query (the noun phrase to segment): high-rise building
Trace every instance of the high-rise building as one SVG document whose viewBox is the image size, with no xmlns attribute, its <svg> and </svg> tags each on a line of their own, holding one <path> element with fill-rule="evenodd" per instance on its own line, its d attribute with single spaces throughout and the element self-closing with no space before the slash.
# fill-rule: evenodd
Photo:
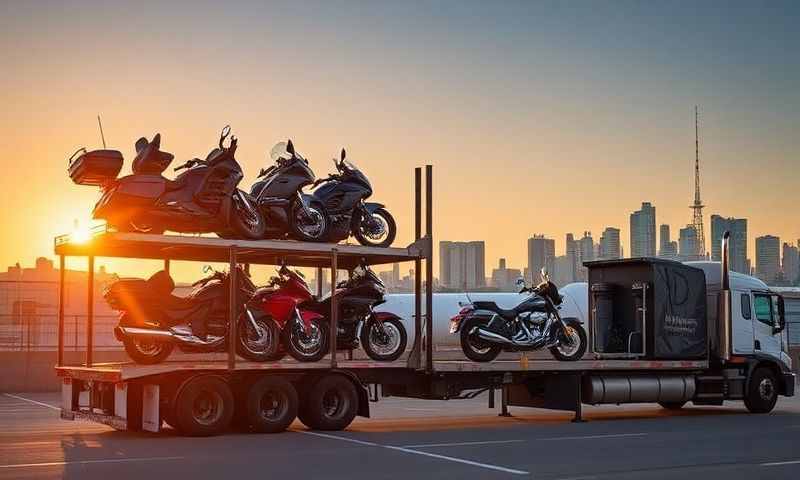
<svg viewBox="0 0 800 480">
<path fill-rule="evenodd" d="M 555 249 L 555 243 L 553 239 L 549 239 L 542 235 L 536 235 L 528 239 L 528 271 L 532 278 L 526 279 L 532 282 L 537 280 L 541 268 L 545 268 L 550 272 L 554 271 Z"/>
<path fill-rule="evenodd" d="M 612 227 L 607 227 L 603 232 L 600 238 L 599 249 L 599 259 L 616 259 L 621 258 L 620 233 L 620 229 Z"/>
<path fill-rule="evenodd" d="M 455 289 L 469 289 L 485 286 L 485 245 L 483 241 L 454 242 L 448 241 L 440 241 L 440 270 L 439 281 L 443 287 Z"/>
<path fill-rule="evenodd" d="M 551 276 L 553 282 L 560 287 L 575 281 L 572 271 L 572 261 L 568 255 L 564 255 L 555 257 L 554 264 L 554 270 Z"/>
<path fill-rule="evenodd" d="M 579 273 L 579 246 L 572 233 L 566 233 L 566 246 L 565 251 L 567 259 L 565 276 L 569 283 L 576 281 Z"/>
<path fill-rule="evenodd" d="M 677 242 L 671 241 L 670 228 L 667 224 L 660 225 L 659 238 L 659 247 L 658 256 L 664 258 L 675 259 L 678 254 L 678 249 Z"/>
<path fill-rule="evenodd" d="M 679 249 L 678 253 L 680 260 L 685 261 L 699 260 L 702 259 L 698 254 L 698 248 L 699 240 L 696 228 L 691 224 L 683 228 L 679 232 L 679 239 L 678 243 Z"/>
<path fill-rule="evenodd" d="M 777 278 L 778 273 L 780 270 L 780 238 L 770 235 L 757 237 L 755 241 L 756 253 L 756 276 L 769 285 L 774 284 Z"/>
<path fill-rule="evenodd" d="M 656 256 L 656 209 L 648 202 L 643 202 L 640 210 L 631 213 L 630 218 L 630 241 L 631 257 L 652 257 Z"/>
<path fill-rule="evenodd" d="M 498 264 L 498 268 L 492 270 L 492 286 L 502 291 L 515 291 L 517 279 L 521 276 L 521 271 L 518 269 L 510 269 L 506 267 L 506 258 L 500 258 Z"/>
<path fill-rule="evenodd" d="M 577 241 L 577 264 L 575 281 L 587 281 L 588 277 L 588 273 L 587 268 L 583 266 L 584 262 L 587 262 L 595 260 L 595 246 L 591 232 L 587 231 L 584 231 L 583 237 Z"/>
<path fill-rule="evenodd" d="M 730 270 L 746 274 L 750 274 L 747 256 L 747 219 L 742 218 L 724 217 L 715 214 L 711 216 L 711 260 L 716 261 L 721 261 L 721 241 L 725 231 L 730 231 L 729 256 L 729 266 Z"/>
<path fill-rule="evenodd" d="M 784 283 L 791 286 L 798 284 L 798 278 L 800 275 L 800 255 L 797 247 L 788 243 L 784 243 L 782 249 L 782 271 Z"/>
</svg>

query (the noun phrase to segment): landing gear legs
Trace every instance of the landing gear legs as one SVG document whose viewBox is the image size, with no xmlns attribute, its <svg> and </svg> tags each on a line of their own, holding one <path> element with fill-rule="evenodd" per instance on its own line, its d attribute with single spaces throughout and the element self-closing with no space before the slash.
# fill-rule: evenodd
<svg viewBox="0 0 800 480">
<path fill-rule="evenodd" d="M 498 416 L 503 417 L 512 417 L 508 409 L 508 389 L 506 385 L 501 386 L 501 411 Z"/>
</svg>

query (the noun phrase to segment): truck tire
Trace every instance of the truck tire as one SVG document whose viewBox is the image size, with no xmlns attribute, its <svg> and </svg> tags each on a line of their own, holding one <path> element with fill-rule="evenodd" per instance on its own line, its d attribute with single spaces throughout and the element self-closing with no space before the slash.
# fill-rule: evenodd
<svg viewBox="0 0 800 480">
<path fill-rule="evenodd" d="M 180 390 L 176 399 L 174 410 L 175 426 L 183 435 L 192 436 L 209 436 L 221 434 L 230 426 L 234 411 L 234 397 L 228 383 L 219 376 L 209 375 L 203 375 L 189 379 Z"/>
<path fill-rule="evenodd" d="M 759 367 L 754 370 L 750 377 L 744 399 L 745 405 L 749 412 L 754 413 L 769 413 L 774 407 L 777 401 L 778 393 L 778 384 L 776 375 L 772 370 L 766 367 Z"/>
<path fill-rule="evenodd" d="M 298 406 L 298 395 L 293 385 L 284 378 L 276 376 L 265 376 L 253 384 L 247 393 L 246 410 L 246 418 L 253 431 L 261 433 L 275 433 L 285 431 L 297 416 Z"/>
<path fill-rule="evenodd" d="M 335 431 L 345 429 L 356 416 L 358 409 L 358 395 L 355 387 L 350 379 L 338 374 L 330 374 L 322 377 L 311 386 L 305 396 L 301 410 L 300 419 L 309 429 Z"/>
<path fill-rule="evenodd" d="M 668 401 L 664 402 L 658 402 L 659 405 L 663 408 L 667 410 L 671 410 L 674 411 L 681 410 L 686 403 L 686 401 L 675 401 L 673 402 Z"/>
</svg>

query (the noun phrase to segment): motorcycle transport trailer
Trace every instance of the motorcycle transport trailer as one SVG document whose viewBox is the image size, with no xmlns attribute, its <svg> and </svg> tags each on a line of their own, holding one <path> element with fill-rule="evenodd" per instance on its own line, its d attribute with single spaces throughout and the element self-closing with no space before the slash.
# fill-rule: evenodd
<svg viewBox="0 0 800 480">
<path fill-rule="evenodd" d="M 589 352 L 582 360 L 567 362 L 529 358 L 523 354 L 483 363 L 447 358 L 435 348 L 433 321 L 447 322 L 449 318 L 435 319 L 422 313 L 433 311 L 433 293 L 426 288 L 423 307 L 422 261 L 426 285 L 432 285 L 432 168 L 426 167 L 425 237 L 422 233 L 422 170 L 415 171 L 415 242 L 404 248 L 384 248 L 286 241 L 242 241 L 216 238 L 101 232 L 85 243 L 74 242 L 67 236 L 57 238 L 55 248 L 61 267 L 57 371 L 62 380 L 62 419 L 85 419 L 108 424 L 117 429 L 159 431 L 164 421 L 186 435 L 222 434 L 231 424 L 249 425 L 259 432 L 283 431 L 296 416 L 310 429 L 339 430 L 346 428 L 356 415 L 369 417 L 369 401 L 377 401 L 380 395 L 427 399 L 469 399 L 489 390 L 489 408 L 494 408 L 494 391 L 501 390 L 501 415 L 508 415 L 508 405 L 573 411 L 580 422 L 582 403 L 658 402 L 666 406 L 703 401 L 701 393 L 741 399 L 742 389 L 728 389 L 727 368 L 711 365 L 711 352 L 691 358 L 650 358 L 642 351 L 605 359 L 602 352 Z M 369 265 L 414 262 L 415 278 L 413 345 L 407 357 L 391 362 L 353 359 L 352 352 L 341 359 L 336 348 L 337 303 L 332 301 L 330 353 L 318 362 L 275 361 L 250 363 L 237 358 L 233 342 L 226 352 L 201 361 L 169 361 L 151 366 L 128 363 L 98 364 L 93 361 L 93 274 L 95 257 L 112 257 L 162 259 L 168 269 L 170 260 L 229 262 L 231 275 L 235 275 L 237 264 L 283 264 L 317 268 L 318 290 L 321 290 L 322 268 L 331 268 L 331 284 L 335 286 L 337 268 L 349 269 L 363 262 Z M 89 273 L 86 358 L 83 365 L 64 365 L 64 269 L 66 256 L 88 257 Z M 235 342 L 236 321 L 230 321 L 229 341 Z"/>
</svg>

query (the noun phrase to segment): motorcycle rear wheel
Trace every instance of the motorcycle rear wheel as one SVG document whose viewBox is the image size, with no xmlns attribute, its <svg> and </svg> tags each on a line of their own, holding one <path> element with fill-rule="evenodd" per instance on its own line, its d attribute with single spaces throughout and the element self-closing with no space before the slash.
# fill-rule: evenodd
<svg viewBox="0 0 800 480">
<path fill-rule="evenodd" d="M 477 338 L 471 331 L 477 327 L 485 324 L 484 320 L 476 317 L 466 319 L 461 326 L 460 335 L 460 341 L 463 352 L 468 359 L 478 362 L 488 362 L 494 360 L 502 350 L 500 346 L 491 344 Z"/>
<path fill-rule="evenodd" d="M 157 364 L 165 360 L 171 353 L 175 345 L 171 342 L 149 341 L 148 342 L 127 337 L 122 340 L 126 352 L 133 361 L 138 364 L 148 365 Z"/>
</svg>

